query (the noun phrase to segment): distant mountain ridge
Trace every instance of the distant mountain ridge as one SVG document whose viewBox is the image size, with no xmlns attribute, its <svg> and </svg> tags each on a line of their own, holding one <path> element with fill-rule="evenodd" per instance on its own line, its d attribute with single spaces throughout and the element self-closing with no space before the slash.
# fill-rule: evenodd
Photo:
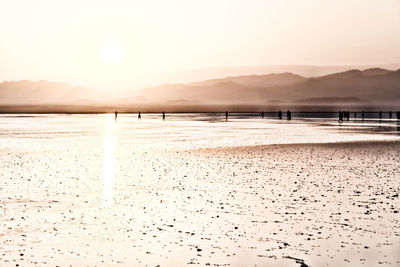
<svg viewBox="0 0 400 267">
<path fill-rule="evenodd" d="M 328 65 L 324 66 L 308 65 L 269 65 L 247 66 L 208 67 L 198 68 L 177 71 L 170 73 L 171 77 L 167 77 L 168 83 L 189 83 L 214 79 L 218 79 L 222 77 L 232 77 L 248 75 L 262 75 L 270 73 L 283 73 L 287 72 L 299 75 L 306 78 L 319 77 L 335 73 L 338 73 L 354 69 L 364 70 L 369 69 L 378 68 L 388 70 L 396 70 L 400 68 L 400 64 L 396 63 L 394 64 L 385 64 L 363 65 Z"/>
<path fill-rule="evenodd" d="M 394 105 L 400 104 L 400 70 L 393 71 L 377 68 L 363 70 L 353 70 L 312 78 L 307 78 L 290 73 L 285 73 L 261 75 L 250 75 L 224 78 L 186 84 L 170 84 L 144 89 L 138 92 L 136 97 L 156 103 L 177 99 L 201 102 L 205 104 L 245 104 L 262 105 L 274 102 L 289 104 L 303 102 L 300 100 L 309 99 L 308 103 L 321 104 L 329 104 L 328 98 L 335 99 L 353 98 L 355 104 L 367 103 L 379 105 L 389 104 Z"/>
<path fill-rule="evenodd" d="M 308 78 L 288 72 L 257 75 L 247 75 L 228 77 L 183 84 L 167 84 L 143 89 L 139 91 L 129 92 L 115 96 L 97 92 L 88 88 L 78 87 L 65 83 L 58 83 L 43 81 L 36 82 L 28 81 L 6 82 L 0 83 L 0 106 L 37 105 L 55 105 L 98 106 L 103 105 L 116 107 L 120 106 L 129 107 L 139 107 L 148 105 L 163 106 L 220 105 L 277 106 L 306 105 L 355 105 L 390 106 L 400 106 L 400 69 L 395 71 L 378 68 L 372 68 L 364 70 L 352 70 L 316 77 Z"/>
<path fill-rule="evenodd" d="M 35 81 L 23 80 L 21 81 L 7 81 L 0 84 L 0 105 L 42 105 L 71 104 L 80 104 L 84 103 L 89 104 L 99 103 L 99 96 L 92 90 L 88 88 L 76 86 L 66 83 L 61 82 Z"/>
<path fill-rule="evenodd" d="M 284 73 L 275 73 L 260 75 L 246 75 L 229 77 L 217 79 L 212 79 L 200 82 L 190 83 L 193 85 L 212 85 L 218 83 L 230 82 L 242 84 L 255 87 L 278 86 L 287 85 L 301 82 L 307 79 L 299 75 L 294 74 L 287 72 Z"/>
</svg>

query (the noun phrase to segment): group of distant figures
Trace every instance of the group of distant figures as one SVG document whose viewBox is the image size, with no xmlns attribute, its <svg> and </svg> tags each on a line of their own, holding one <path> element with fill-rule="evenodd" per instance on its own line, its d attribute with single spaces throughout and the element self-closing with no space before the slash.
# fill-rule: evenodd
<svg viewBox="0 0 400 267">
<path fill-rule="evenodd" d="M 291 112 L 289 110 L 286 112 L 287 116 L 287 120 L 291 120 Z M 282 111 L 280 110 L 279 109 L 278 115 L 279 119 L 282 119 L 283 115 Z M 229 113 L 227 112 L 225 112 L 225 117 L 226 121 L 228 121 Z M 162 112 L 162 118 L 164 121 L 166 117 L 165 112 Z M 118 114 L 117 110 L 116 112 L 115 110 L 115 120 L 117 120 Z M 138 119 L 141 119 L 141 112 L 139 112 L 138 115 Z M 261 112 L 261 115 L 263 119 L 264 117 L 264 112 Z"/>
<path fill-rule="evenodd" d="M 291 115 L 291 111 L 289 110 L 288 109 L 286 113 L 287 117 L 287 120 L 291 120 L 292 116 Z M 280 109 L 278 112 L 278 116 L 280 120 L 281 119 L 283 118 L 283 113 Z M 228 120 L 228 112 L 225 112 L 225 116 L 227 122 Z M 264 112 L 261 112 L 261 117 L 264 118 Z"/>
<path fill-rule="evenodd" d="M 348 121 L 350 120 L 350 111 L 339 111 L 338 116 L 338 120 L 341 124 L 345 119 Z M 287 110 L 286 115 L 287 120 L 291 120 L 292 116 L 291 110 Z M 283 118 L 283 113 L 280 109 L 278 112 L 278 118 L 281 119 Z M 365 113 L 363 110 L 361 113 L 361 117 L 364 122 L 365 117 Z M 400 111 L 396 111 L 396 116 L 399 121 L 400 118 Z M 393 115 L 394 112 L 390 111 L 388 113 L 390 119 L 392 119 Z M 225 112 L 225 118 L 227 122 L 228 120 L 228 116 L 229 116 L 228 112 Z M 162 112 L 162 119 L 165 120 L 166 116 L 165 112 Z M 382 111 L 379 111 L 379 119 L 382 119 Z M 117 110 L 116 112 L 115 110 L 115 120 L 117 120 L 118 114 Z M 138 114 L 138 119 L 142 119 L 140 111 Z M 354 112 L 354 118 L 357 118 L 357 112 Z M 264 112 L 261 112 L 261 117 L 264 118 Z"/>
<path fill-rule="evenodd" d="M 344 120 L 345 118 L 348 122 L 350 119 L 350 111 L 339 111 L 338 115 L 338 119 L 339 123 L 342 123 Z M 393 113 L 395 112 L 389 111 L 388 113 L 389 119 L 392 119 L 393 117 Z M 365 117 L 365 112 L 363 111 L 362 110 L 361 115 L 362 121 L 364 121 Z M 396 113 L 396 117 L 399 121 L 400 117 L 400 111 L 397 111 Z M 384 112 L 380 111 L 378 112 L 379 116 L 379 119 L 382 119 L 383 113 Z M 357 116 L 357 112 L 354 112 L 354 117 L 356 120 Z"/>
</svg>

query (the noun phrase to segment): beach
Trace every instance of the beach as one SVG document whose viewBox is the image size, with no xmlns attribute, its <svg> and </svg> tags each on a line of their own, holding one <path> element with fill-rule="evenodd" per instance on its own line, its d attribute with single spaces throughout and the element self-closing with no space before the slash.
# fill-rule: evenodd
<svg viewBox="0 0 400 267">
<path fill-rule="evenodd" d="M 164 121 L 157 119 L 139 121 L 133 116 L 122 116 L 116 121 L 109 115 L 100 115 L 94 118 L 86 116 L 52 116 L 17 118 L 0 118 L 0 128 L 6 129 L 0 137 L 0 266 L 184 266 L 194 264 L 210 266 L 400 266 L 400 198 L 400 139 L 397 133 L 356 131 L 354 126 L 347 129 L 306 122 L 284 122 L 269 120 L 239 119 L 226 123 L 220 120 L 209 122 L 188 119 Z"/>
</svg>

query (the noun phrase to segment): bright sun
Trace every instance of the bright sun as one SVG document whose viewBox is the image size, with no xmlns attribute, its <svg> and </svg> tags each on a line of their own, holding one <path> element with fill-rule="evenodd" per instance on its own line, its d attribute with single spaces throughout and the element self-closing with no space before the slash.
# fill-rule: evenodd
<svg viewBox="0 0 400 267">
<path fill-rule="evenodd" d="M 110 42 L 105 42 L 100 45 L 99 50 L 99 56 L 102 61 L 111 64 L 116 63 L 121 60 L 123 54 L 123 50 L 121 46 L 118 42 L 112 41 L 108 41 Z"/>
</svg>

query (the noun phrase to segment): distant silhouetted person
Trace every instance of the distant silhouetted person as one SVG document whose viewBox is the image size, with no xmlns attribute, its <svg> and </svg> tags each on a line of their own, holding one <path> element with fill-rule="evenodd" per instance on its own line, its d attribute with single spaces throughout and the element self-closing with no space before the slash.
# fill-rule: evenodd
<svg viewBox="0 0 400 267">
<path fill-rule="evenodd" d="M 339 120 L 338 118 L 339 123 L 342 123 L 343 121 L 343 112 L 341 111 L 340 110 L 338 116 L 339 114 Z"/>
<path fill-rule="evenodd" d="M 141 112 L 139 112 L 138 115 L 138 119 L 141 119 Z"/>
<path fill-rule="evenodd" d="M 382 111 L 379 111 L 379 119 L 382 119 Z"/>
<path fill-rule="evenodd" d="M 165 120 L 165 112 L 162 112 L 162 119 Z"/>
<path fill-rule="evenodd" d="M 362 120 L 363 122 L 365 118 L 365 114 L 363 110 L 362 112 Z"/>
<path fill-rule="evenodd" d="M 287 114 L 287 120 L 291 120 L 291 113 L 288 109 Z"/>
<path fill-rule="evenodd" d="M 261 112 L 261 117 L 264 118 L 264 112 Z"/>
<path fill-rule="evenodd" d="M 400 111 L 397 111 L 396 114 L 397 120 L 400 120 Z"/>
<path fill-rule="evenodd" d="M 226 121 L 228 121 L 228 112 L 225 112 Z"/>
<path fill-rule="evenodd" d="M 389 118 L 392 119 L 392 111 L 389 111 Z"/>
<path fill-rule="evenodd" d="M 279 119 L 282 119 L 282 112 L 283 111 L 279 110 L 278 115 Z"/>
<path fill-rule="evenodd" d="M 119 112 L 115 111 L 115 120 L 117 120 L 118 113 Z"/>
<path fill-rule="evenodd" d="M 350 119 L 350 112 L 348 111 L 346 111 L 346 118 L 348 122 Z"/>
</svg>

